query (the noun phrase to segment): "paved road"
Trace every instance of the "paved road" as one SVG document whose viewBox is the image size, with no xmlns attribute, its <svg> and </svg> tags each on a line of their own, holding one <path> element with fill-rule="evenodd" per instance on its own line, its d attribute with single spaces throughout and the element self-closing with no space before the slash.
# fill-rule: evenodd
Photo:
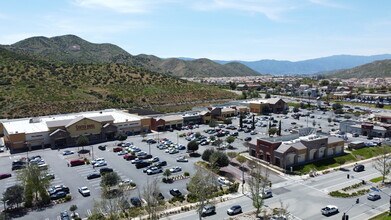
<svg viewBox="0 0 391 220">
<path fill-rule="evenodd" d="M 361 203 L 356 204 L 356 198 L 336 198 L 328 196 L 328 192 L 346 187 L 364 180 L 368 180 L 381 175 L 372 167 L 371 163 L 367 163 L 365 172 L 358 173 L 351 171 L 338 171 L 308 179 L 291 179 L 287 181 L 281 182 L 273 185 L 273 197 L 265 200 L 265 204 L 271 208 L 275 208 L 280 207 L 280 201 L 287 205 L 289 211 L 294 217 L 294 219 L 306 219 L 310 220 L 317 219 L 341 219 L 344 212 L 349 215 L 349 219 L 360 220 L 368 219 L 372 216 L 388 210 L 389 206 L 389 196 L 391 193 L 391 188 L 383 188 L 384 193 L 381 193 L 382 198 L 377 201 L 371 201 L 366 199 L 366 195 L 358 197 Z M 241 196 L 241 197 L 221 203 L 216 205 L 217 210 L 215 215 L 206 217 L 205 219 L 229 219 L 226 210 L 233 205 L 239 204 L 243 207 L 243 212 L 247 212 L 255 210 L 252 206 L 251 199 L 247 196 Z M 329 217 L 324 216 L 320 214 L 320 208 L 330 204 L 335 205 L 339 207 L 340 213 Z M 198 217 L 194 210 L 169 217 L 169 219 L 197 219 Z M 347 179 L 347 172 L 354 178 Z"/>
</svg>

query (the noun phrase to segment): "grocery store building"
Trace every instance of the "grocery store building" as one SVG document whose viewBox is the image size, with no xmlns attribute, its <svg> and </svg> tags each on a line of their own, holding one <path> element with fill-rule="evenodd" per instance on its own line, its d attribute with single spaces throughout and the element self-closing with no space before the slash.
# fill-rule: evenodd
<svg viewBox="0 0 391 220">
<path fill-rule="evenodd" d="M 86 112 L 30 118 L 0 120 L 0 136 L 3 136 L 6 146 L 12 151 L 28 150 L 47 147 L 54 147 L 75 146 L 77 138 L 81 136 L 87 136 L 90 143 L 97 143 L 109 140 L 113 140 L 117 134 L 122 133 L 128 135 L 137 134 L 143 131 L 149 131 L 151 128 L 151 117 L 133 115 L 116 109 L 106 109 L 108 110 Z"/>
</svg>

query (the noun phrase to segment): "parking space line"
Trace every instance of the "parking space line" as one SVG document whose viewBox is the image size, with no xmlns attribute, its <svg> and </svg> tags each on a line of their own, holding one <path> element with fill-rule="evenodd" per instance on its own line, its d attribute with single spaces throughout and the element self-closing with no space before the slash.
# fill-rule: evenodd
<svg viewBox="0 0 391 220">
<path fill-rule="evenodd" d="M 91 210 L 89 209 L 87 209 L 87 216 L 91 216 L 92 214 Z"/>
</svg>

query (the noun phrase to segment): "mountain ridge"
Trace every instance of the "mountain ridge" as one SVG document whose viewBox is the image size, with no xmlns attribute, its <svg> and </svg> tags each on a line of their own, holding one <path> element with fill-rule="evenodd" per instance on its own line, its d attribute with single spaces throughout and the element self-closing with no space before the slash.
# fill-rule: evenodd
<svg viewBox="0 0 391 220">
<path fill-rule="evenodd" d="M 371 63 L 366 64 L 349 69 L 338 71 L 334 73 L 326 75 L 326 77 L 331 78 L 339 78 L 343 79 L 352 78 L 378 78 L 391 77 L 391 59 L 387 59 L 385 60 L 375 61 Z"/>
<path fill-rule="evenodd" d="M 75 35 L 63 35 L 49 38 L 41 36 L 28 38 L 10 45 L 2 45 L 2 47 L 17 53 L 33 56 L 38 56 L 52 61 L 56 61 L 68 63 L 117 63 L 141 67 L 151 70 L 168 74 L 179 77 L 201 77 L 214 76 L 218 77 L 229 76 L 246 76 L 259 75 L 261 74 L 245 66 L 235 65 L 229 65 L 227 66 L 216 63 L 211 60 L 204 58 L 182 62 L 175 58 L 163 59 L 153 55 L 142 54 L 134 56 L 116 45 L 107 43 L 97 44 L 89 42 Z"/>
</svg>

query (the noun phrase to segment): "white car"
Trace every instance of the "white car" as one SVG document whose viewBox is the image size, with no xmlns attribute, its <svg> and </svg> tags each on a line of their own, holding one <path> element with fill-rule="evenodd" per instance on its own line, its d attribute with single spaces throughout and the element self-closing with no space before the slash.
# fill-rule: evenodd
<svg viewBox="0 0 391 220">
<path fill-rule="evenodd" d="M 74 154 L 74 151 L 67 150 L 63 152 L 63 155 L 69 155 Z"/>
<path fill-rule="evenodd" d="M 90 189 L 89 191 L 88 187 L 84 186 L 79 188 L 78 189 L 79 193 L 83 195 L 84 196 L 89 196 L 90 194 Z"/>
<path fill-rule="evenodd" d="M 224 185 L 231 185 L 232 184 L 229 180 L 224 177 L 218 177 L 218 182 Z"/>
<path fill-rule="evenodd" d="M 148 160 L 151 162 L 158 162 L 160 160 L 159 157 L 156 156 L 150 159 Z"/>
<path fill-rule="evenodd" d="M 183 169 L 181 168 L 182 167 L 176 166 L 170 169 L 171 174 L 172 173 L 179 172 Z"/>
<path fill-rule="evenodd" d="M 104 161 L 100 161 L 94 164 L 95 167 L 100 167 L 108 165 L 106 164 L 108 163 Z"/>
<path fill-rule="evenodd" d="M 103 158 L 98 158 L 92 161 L 91 162 L 92 166 L 93 165 L 100 162 L 104 162 L 106 160 Z"/>
<path fill-rule="evenodd" d="M 126 179 L 119 183 L 120 186 L 125 185 L 129 185 L 134 182 L 132 181 L 134 180 Z"/>
<path fill-rule="evenodd" d="M 173 154 L 178 153 L 180 152 L 178 150 L 174 148 L 175 149 L 171 149 L 169 152 L 169 154 Z"/>
<path fill-rule="evenodd" d="M 321 213 L 324 215 L 330 215 L 338 213 L 339 211 L 338 212 L 338 207 L 334 205 L 327 205 L 327 206 L 321 209 Z"/>
</svg>

